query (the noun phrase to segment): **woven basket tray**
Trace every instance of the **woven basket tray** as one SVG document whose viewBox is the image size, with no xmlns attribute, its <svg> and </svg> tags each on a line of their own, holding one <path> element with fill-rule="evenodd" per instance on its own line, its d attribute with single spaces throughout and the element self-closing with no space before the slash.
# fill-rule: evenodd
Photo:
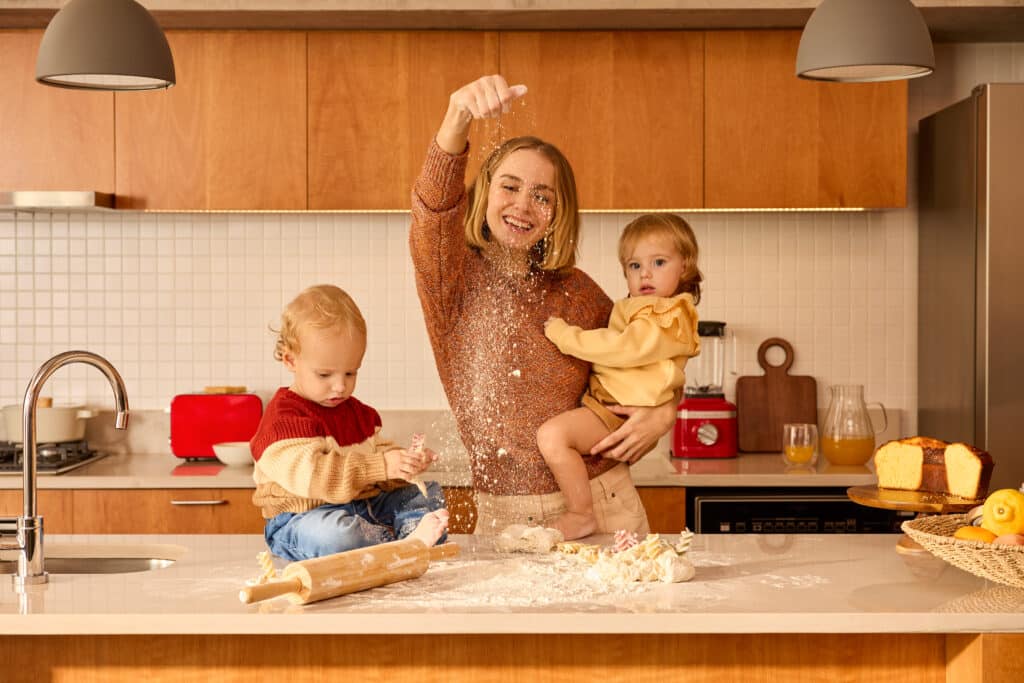
<svg viewBox="0 0 1024 683">
<path fill-rule="evenodd" d="M 1009 586 L 1024 587 L 1024 546 L 994 545 L 986 542 L 955 539 L 951 536 L 959 528 L 967 525 L 967 516 L 962 514 L 929 516 L 907 521 L 902 524 L 902 529 L 908 536 L 937 557 L 959 568 L 976 575 Z"/>
</svg>

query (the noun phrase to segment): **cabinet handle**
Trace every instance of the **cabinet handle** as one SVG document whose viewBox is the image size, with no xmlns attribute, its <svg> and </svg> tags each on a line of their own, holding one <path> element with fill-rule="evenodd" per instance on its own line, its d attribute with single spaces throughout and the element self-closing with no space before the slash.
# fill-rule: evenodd
<svg viewBox="0 0 1024 683">
<path fill-rule="evenodd" d="M 171 505 L 186 506 L 211 505 L 219 505 L 228 503 L 226 499 L 212 499 L 208 500 L 171 500 Z"/>
</svg>

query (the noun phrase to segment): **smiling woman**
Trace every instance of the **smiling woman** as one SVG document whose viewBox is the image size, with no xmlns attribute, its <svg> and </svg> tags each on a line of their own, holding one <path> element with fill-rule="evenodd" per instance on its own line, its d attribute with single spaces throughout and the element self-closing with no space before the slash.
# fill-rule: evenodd
<svg viewBox="0 0 1024 683">
<path fill-rule="evenodd" d="M 501 76 L 485 76 L 452 93 L 447 112 L 414 189 L 410 244 L 419 294 L 441 381 L 471 460 L 478 512 L 477 533 L 493 533 L 512 523 L 547 523 L 561 515 L 566 504 L 537 447 L 537 430 L 548 418 L 577 406 L 587 382 L 589 364 L 562 354 L 543 336 L 544 321 L 558 316 L 585 330 L 606 325 L 612 302 L 587 275 L 575 267 L 580 222 L 574 174 L 568 161 L 554 145 L 533 137 L 512 138 L 489 155 L 468 193 L 464 190 L 469 130 L 474 119 L 499 116 L 527 92 L 524 85 L 509 86 Z M 584 460 L 591 484 L 599 530 L 647 531 L 647 519 L 626 465 L 651 449 L 675 418 L 672 402 L 656 408 L 626 409 L 631 419 L 605 439 Z"/>
</svg>

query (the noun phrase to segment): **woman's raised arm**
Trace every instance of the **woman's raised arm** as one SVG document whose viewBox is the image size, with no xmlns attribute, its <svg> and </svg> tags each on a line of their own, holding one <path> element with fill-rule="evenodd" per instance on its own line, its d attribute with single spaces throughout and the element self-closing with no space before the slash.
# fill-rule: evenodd
<svg viewBox="0 0 1024 683">
<path fill-rule="evenodd" d="M 501 75 L 488 75 L 480 78 L 460 88 L 450 95 L 448 109 L 436 137 L 437 144 L 448 154 L 457 155 L 463 152 L 468 141 L 469 129 L 473 119 L 490 118 L 508 112 L 512 102 L 526 94 L 527 90 L 525 85 L 509 86 Z"/>
</svg>

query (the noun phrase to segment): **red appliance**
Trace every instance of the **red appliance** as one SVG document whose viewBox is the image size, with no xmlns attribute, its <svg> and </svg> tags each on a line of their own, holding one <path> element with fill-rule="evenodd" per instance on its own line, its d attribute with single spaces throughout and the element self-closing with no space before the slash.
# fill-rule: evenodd
<svg viewBox="0 0 1024 683">
<path fill-rule="evenodd" d="M 729 458 L 737 456 L 737 406 L 725 400 L 723 391 L 725 370 L 726 337 L 726 323 L 718 321 L 698 321 L 698 333 L 701 347 L 700 354 L 688 362 L 686 372 L 685 399 L 678 405 L 677 420 L 674 429 L 672 455 L 682 458 Z"/>
<path fill-rule="evenodd" d="M 176 395 L 171 403 L 170 432 L 170 446 L 173 454 L 182 458 L 216 458 L 211 446 L 216 443 L 238 441 L 249 441 L 256 432 L 262 415 L 263 405 L 258 395 L 246 393 L 224 394 L 197 394 Z"/>
<path fill-rule="evenodd" d="M 679 404 L 676 423 L 674 429 L 672 454 L 676 457 L 695 458 L 728 458 L 737 456 L 737 420 L 736 406 L 722 397 L 687 397 Z"/>
</svg>

